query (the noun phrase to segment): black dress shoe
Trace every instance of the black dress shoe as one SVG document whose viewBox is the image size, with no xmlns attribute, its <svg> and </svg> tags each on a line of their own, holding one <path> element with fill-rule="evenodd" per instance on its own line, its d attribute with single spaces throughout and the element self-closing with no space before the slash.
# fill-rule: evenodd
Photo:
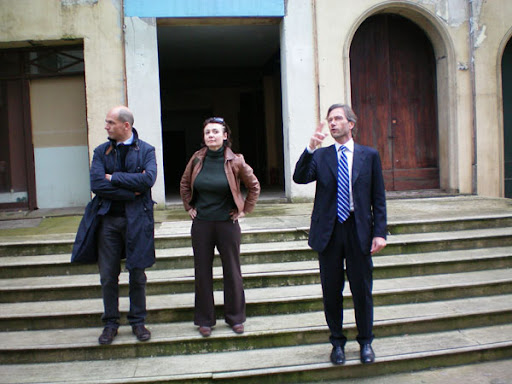
<svg viewBox="0 0 512 384">
<path fill-rule="evenodd" d="M 331 353 L 330 358 L 331 362 L 335 365 L 341 365 L 345 363 L 345 355 L 343 347 L 339 346 L 334 346 Z"/>
<path fill-rule="evenodd" d="M 362 344 L 360 348 L 360 359 L 363 364 L 368 364 L 373 363 L 375 359 L 375 355 L 373 350 L 371 346 L 371 344 Z"/>
<path fill-rule="evenodd" d="M 145 341 L 149 340 L 151 336 L 151 332 L 143 325 L 135 325 L 137 326 L 132 326 L 132 331 L 139 341 Z"/>
<path fill-rule="evenodd" d="M 118 332 L 116 328 L 109 327 L 105 327 L 103 331 L 98 340 L 100 344 L 104 345 L 111 344 L 113 341 Z"/>
</svg>

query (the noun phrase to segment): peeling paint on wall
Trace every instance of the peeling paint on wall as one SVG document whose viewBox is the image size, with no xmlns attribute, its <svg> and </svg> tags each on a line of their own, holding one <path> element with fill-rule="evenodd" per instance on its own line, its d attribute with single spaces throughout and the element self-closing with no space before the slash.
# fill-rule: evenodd
<svg viewBox="0 0 512 384">
<path fill-rule="evenodd" d="M 468 0 L 420 0 L 419 3 L 428 6 L 433 6 L 435 10 L 436 15 L 440 18 L 444 20 L 449 26 L 453 27 L 457 27 L 464 23 L 467 19 L 467 8 Z"/>
<path fill-rule="evenodd" d="M 419 3 L 434 8 L 436 15 L 447 23 L 451 27 L 458 27 L 468 21 L 469 7 L 472 7 L 473 19 L 469 20 L 474 39 L 474 45 L 477 49 L 487 38 L 485 25 L 480 25 L 479 23 L 482 7 L 485 0 L 419 0 Z"/>
<path fill-rule="evenodd" d="M 476 37 L 474 45 L 475 45 L 475 48 L 477 48 L 486 40 L 487 36 L 485 32 L 486 32 L 486 26 L 484 25 L 480 27 L 479 28 L 476 34 Z"/>
<path fill-rule="evenodd" d="M 479 20 L 480 22 L 480 17 L 481 13 L 483 0 L 468 0 L 472 5 L 473 17 L 471 21 L 471 31 L 474 35 L 474 47 L 477 48 L 487 39 L 486 30 L 487 29 L 486 25 L 480 25 Z"/>
</svg>

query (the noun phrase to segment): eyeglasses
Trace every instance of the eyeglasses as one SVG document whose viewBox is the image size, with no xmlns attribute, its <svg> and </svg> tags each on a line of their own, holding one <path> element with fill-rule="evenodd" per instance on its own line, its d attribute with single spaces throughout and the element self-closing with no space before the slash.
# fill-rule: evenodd
<svg viewBox="0 0 512 384">
<path fill-rule="evenodd" d="M 331 117 L 327 119 L 328 123 L 331 123 L 333 120 L 337 122 L 340 121 L 344 121 L 345 119 L 345 117 L 343 116 L 338 115 Z M 348 122 L 348 119 L 347 120 Z"/>
</svg>

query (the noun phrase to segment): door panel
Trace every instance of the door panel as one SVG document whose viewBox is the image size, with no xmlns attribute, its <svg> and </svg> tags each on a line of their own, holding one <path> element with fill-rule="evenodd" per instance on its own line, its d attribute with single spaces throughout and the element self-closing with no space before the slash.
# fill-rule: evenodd
<svg viewBox="0 0 512 384">
<path fill-rule="evenodd" d="M 437 120 L 435 85 L 435 59 L 430 42 L 422 30 L 413 23 L 402 17 L 393 15 L 379 15 L 370 18 L 363 23 L 354 37 L 351 48 L 352 104 L 359 117 L 358 125 L 360 129 L 356 140 L 363 144 L 377 148 L 381 154 L 386 190 L 430 189 L 439 187 Z"/>
</svg>

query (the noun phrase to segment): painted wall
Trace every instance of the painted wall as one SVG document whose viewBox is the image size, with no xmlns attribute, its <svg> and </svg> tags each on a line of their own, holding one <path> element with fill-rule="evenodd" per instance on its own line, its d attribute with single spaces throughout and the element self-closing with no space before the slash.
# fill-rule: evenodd
<svg viewBox="0 0 512 384">
<path fill-rule="evenodd" d="M 281 23 L 281 51 L 284 137 L 284 166 L 286 196 L 295 201 L 312 198 L 315 185 L 297 186 L 291 179 L 296 161 L 303 150 L 311 133 L 330 105 L 336 102 L 351 102 L 350 67 L 349 51 L 352 38 L 360 24 L 367 18 L 375 14 L 389 12 L 407 17 L 425 31 L 432 43 L 437 61 L 437 74 L 440 180 L 442 189 L 453 192 L 498 196 L 502 194 L 502 158 L 500 146 L 502 138 L 501 106 L 497 64 L 501 58 L 500 50 L 511 27 L 512 2 L 505 0 L 487 2 L 480 0 L 426 0 L 416 1 L 362 0 L 355 3 L 348 0 L 299 0 L 286 3 L 285 15 Z M 142 2 L 137 0 L 125 0 L 127 14 L 146 14 L 156 17 L 234 16 L 241 8 L 231 1 L 201 2 L 169 2 L 157 1 L 142 9 Z M 475 17 L 476 32 L 474 37 L 475 77 L 471 69 L 472 51 L 469 41 L 471 10 Z M 253 2 L 246 2 L 247 9 L 240 11 L 248 13 Z M 153 44 L 151 36 L 148 41 Z"/>
<path fill-rule="evenodd" d="M 281 56 L 283 119 L 285 192 L 287 197 L 293 201 L 299 201 L 311 199 L 314 195 L 315 183 L 304 185 L 295 184 L 292 180 L 296 162 L 306 147 L 313 132 L 319 122 L 317 83 L 315 58 L 316 54 L 315 49 L 314 7 L 310 0 L 298 0 L 293 2 L 293 6 L 288 5 L 287 12 L 281 24 Z"/>
<path fill-rule="evenodd" d="M 264 4 L 269 10 L 285 5 L 285 15 L 281 23 L 281 48 L 284 138 L 284 168 L 287 197 L 295 201 L 313 197 L 314 185 L 298 186 L 290 180 L 297 159 L 304 148 L 311 133 L 329 105 L 335 102 L 350 102 L 350 42 L 360 24 L 371 15 L 388 12 L 400 14 L 410 19 L 426 32 L 433 46 L 437 63 L 437 75 L 440 179 L 442 188 L 448 191 L 463 193 L 476 193 L 487 196 L 503 196 L 503 132 L 500 70 L 501 53 L 512 32 L 512 2 L 505 0 L 484 1 L 480 0 L 361 0 L 357 2 L 346 0 L 301 0 L 282 2 L 269 0 L 262 3 L 249 1 L 243 3 L 232 1 L 199 2 L 155 1 L 149 6 L 140 0 L 125 0 L 127 14 L 142 16 L 145 12 L 152 17 L 249 16 L 255 3 Z M 474 73 L 471 64 L 474 53 Z M 468 23 L 472 15 L 474 24 Z"/>
<path fill-rule="evenodd" d="M 2 0 L 0 11 L 0 48 L 9 48 L 36 45 L 50 45 L 81 41 L 84 47 L 86 91 L 85 107 L 87 111 L 87 140 L 89 144 L 87 156 L 80 156 L 76 165 L 77 170 L 73 178 L 75 182 L 79 181 L 89 189 L 88 160 L 92 158 L 92 153 L 95 147 L 107 139 L 104 129 L 104 120 L 107 112 L 113 106 L 126 103 L 125 94 L 124 55 L 122 0 L 53 0 L 43 1 L 21 0 Z M 45 150 L 35 155 L 36 171 L 43 172 L 44 165 L 53 155 Z M 47 197 L 42 196 L 43 191 L 38 191 L 39 208 L 45 208 Z M 55 150 L 56 157 L 63 154 Z"/>
<path fill-rule="evenodd" d="M 109 109 L 113 106 L 125 103 L 123 41 L 121 0 L 63 0 L 59 1 L 3 0 L 0 9 L 0 46 L 6 46 L 2 42 L 7 42 L 9 47 L 27 45 L 28 40 L 33 44 L 57 42 L 61 44 L 67 40 L 82 39 L 84 47 L 87 111 L 87 117 L 90 152 L 107 138 L 104 131 L 104 119 Z"/>
<path fill-rule="evenodd" d="M 157 202 L 156 209 L 165 209 L 165 191 L 162 146 L 162 133 L 160 99 L 160 88 L 158 64 L 158 52 L 156 30 L 156 19 L 150 18 L 126 17 L 125 22 L 125 40 L 127 91 L 128 104 L 134 115 L 135 120 L 134 124 L 141 139 L 155 146 L 157 163 L 157 179 L 152 190 L 153 199 Z"/>
<path fill-rule="evenodd" d="M 445 190 L 463 193 L 471 193 L 473 188 L 472 165 L 473 150 L 472 101 L 471 74 L 468 68 L 470 57 L 468 38 L 469 34 L 467 1 L 463 0 L 398 1 L 362 0 L 355 3 L 347 1 L 319 0 L 316 3 L 316 19 L 318 42 L 318 79 L 320 110 L 324 115 L 329 105 L 335 102 L 351 102 L 350 67 L 349 51 L 352 38 L 360 25 L 367 17 L 380 13 L 395 13 L 407 17 L 425 31 L 430 39 L 436 56 L 438 81 L 439 147 L 440 158 L 441 186 Z"/>
<path fill-rule="evenodd" d="M 507 43 L 512 36 L 512 2 L 508 0 L 494 0 L 492 1 L 478 1 L 473 5 L 474 25 L 475 79 L 475 105 L 477 132 L 477 194 L 484 196 L 504 196 L 503 112 L 504 108 L 502 97 L 501 64 L 503 52 Z"/>
<path fill-rule="evenodd" d="M 298 186 L 291 181 L 293 169 L 313 130 L 329 105 L 335 102 L 350 102 L 350 85 L 349 52 L 351 39 L 358 27 L 367 17 L 380 12 L 399 13 L 417 23 L 431 39 L 437 60 L 441 182 L 443 189 L 465 193 L 475 192 L 487 196 L 503 195 L 503 127 L 501 91 L 501 54 L 512 33 L 512 2 L 505 0 L 484 1 L 480 0 L 361 0 L 357 2 L 346 0 L 296 0 L 287 2 L 274 0 L 237 2 L 233 0 L 201 2 L 125 0 L 126 19 L 123 14 L 122 0 L 66 0 L 56 1 L 2 0 L 0 11 L 0 47 L 26 46 L 29 42 L 60 42 L 78 38 L 84 43 L 87 118 L 89 153 L 107 137 L 103 129 L 105 113 L 114 105 L 127 103 L 134 110 L 136 122 L 143 138 L 157 147 L 159 159 L 159 171 L 162 176 L 160 114 L 157 54 L 155 33 L 156 17 L 173 17 L 235 16 L 235 10 L 240 15 L 265 9 L 261 16 L 284 15 L 281 24 L 281 50 L 286 196 L 293 200 L 310 199 L 314 193 L 314 185 Z M 162 178 L 153 191 L 155 200 L 161 204 L 165 201 Z M 474 18 L 473 47 L 469 42 L 470 31 L 469 16 L 472 11 Z M 473 49 L 475 76 L 471 72 L 471 55 Z M 125 49 L 127 90 L 125 89 Z M 141 18 L 147 10 L 149 19 Z"/>
</svg>

